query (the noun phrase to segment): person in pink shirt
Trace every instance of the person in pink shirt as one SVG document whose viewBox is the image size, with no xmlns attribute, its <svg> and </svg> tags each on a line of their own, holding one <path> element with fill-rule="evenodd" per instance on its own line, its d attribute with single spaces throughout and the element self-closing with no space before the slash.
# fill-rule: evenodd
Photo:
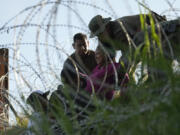
<svg viewBox="0 0 180 135">
<path fill-rule="evenodd" d="M 104 98 L 104 97 L 108 100 L 114 99 L 113 98 L 115 94 L 116 77 L 116 73 L 117 73 L 118 85 L 120 85 L 123 87 L 126 85 L 129 79 L 128 74 L 124 73 L 121 72 L 121 69 L 120 64 L 115 62 L 115 57 L 116 53 L 115 52 L 107 43 L 103 43 L 103 45 L 98 45 L 95 52 L 95 57 L 97 64 L 97 65 L 89 76 L 86 82 L 86 86 L 85 90 L 89 92 L 90 93 L 96 93 L 100 98 Z M 104 45 L 107 48 L 103 48 Z"/>
</svg>

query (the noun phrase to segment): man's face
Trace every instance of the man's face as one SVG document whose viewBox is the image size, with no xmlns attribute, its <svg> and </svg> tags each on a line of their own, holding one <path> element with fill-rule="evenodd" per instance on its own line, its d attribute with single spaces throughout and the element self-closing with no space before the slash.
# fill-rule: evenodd
<svg viewBox="0 0 180 135">
<path fill-rule="evenodd" d="M 82 54 L 86 54 L 88 50 L 89 42 L 88 43 L 87 39 L 82 39 L 84 40 L 76 40 L 74 43 L 74 48 L 76 52 L 76 53 L 81 55 Z"/>
<path fill-rule="evenodd" d="M 102 42 L 108 42 L 110 38 L 108 32 L 107 33 L 106 28 L 102 33 L 98 34 L 98 39 Z"/>
</svg>

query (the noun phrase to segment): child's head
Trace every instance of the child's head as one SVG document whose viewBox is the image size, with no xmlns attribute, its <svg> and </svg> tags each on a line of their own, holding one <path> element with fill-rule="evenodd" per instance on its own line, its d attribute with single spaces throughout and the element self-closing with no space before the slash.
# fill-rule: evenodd
<svg viewBox="0 0 180 135">
<path fill-rule="evenodd" d="M 108 61 L 112 60 L 114 61 L 115 59 L 115 55 L 116 57 L 115 49 L 114 51 L 108 43 L 103 43 L 102 45 L 98 45 L 95 52 L 95 56 L 97 64 L 104 65 L 106 64 L 104 63 L 110 62 Z"/>
<path fill-rule="evenodd" d="M 95 58 L 98 65 L 104 65 L 106 63 L 107 59 L 106 55 L 103 49 L 100 45 L 98 45 L 95 52 Z"/>
<path fill-rule="evenodd" d="M 34 110 L 35 111 L 47 111 L 48 107 L 48 101 L 47 96 L 49 93 L 49 91 L 44 93 L 45 92 L 39 91 L 41 90 L 37 90 L 33 92 L 32 92 L 27 99 L 26 103 L 27 102 L 30 106 L 31 104 L 31 106 Z"/>
</svg>

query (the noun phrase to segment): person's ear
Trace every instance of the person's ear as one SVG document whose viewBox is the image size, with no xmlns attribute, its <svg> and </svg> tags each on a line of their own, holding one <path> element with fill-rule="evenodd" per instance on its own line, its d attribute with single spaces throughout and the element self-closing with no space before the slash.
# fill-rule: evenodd
<svg viewBox="0 0 180 135">
<path fill-rule="evenodd" d="M 87 46 L 89 49 L 89 41 L 87 41 Z"/>
</svg>

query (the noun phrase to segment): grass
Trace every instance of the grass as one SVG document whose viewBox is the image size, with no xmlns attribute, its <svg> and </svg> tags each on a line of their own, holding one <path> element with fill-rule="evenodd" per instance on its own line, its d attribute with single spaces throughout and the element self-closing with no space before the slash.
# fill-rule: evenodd
<svg viewBox="0 0 180 135">
<path fill-rule="evenodd" d="M 142 66 L 149 65 L 153 69 L 157 69 L 158 72 L 162 70 L 165 74 L 166 79 L 153 79 L 157 77 L 154 74 L 151 81 L 135 84 L 134 82 L 130 82 L 125 96 L 115 99 L 110 102 L 93 97 L 91 99 L 92 104 L 97 108 L 93 111 L 88 111 L 88 118 L 83 121 L 79 122 L 76 118 L 72 119 L 76 114 L 76 112 L 74 109 L 75 103 L 69 97 L 70 108 L 72 115 L 69 116 L 64 114 L 64 109 L 62 105 L 55 104 L 56 111 L 51 111 L 47 114 L 42 114 L 42 121 L 36 126 L 40 126 L 49 135 L 53 134 L 47 115 L 49 114 L 55 118 L 59 127 L 68 135 L 132 135 L 136 135 L 140 134 L 145 135 L 180 135 L 180 114 L 179 116 L 180 108 L 179 100 L 180 98 L 180 75 L 173 72 L 169 62 L 163 55 L 161 40 L 159 36 L 155 31 L 155 26 L 153 21 L 151 18 L 151 37 L 149 37 L 146 25 L 141 25 L 145 32 L 145 46 L 142 52 L 138 47 L 133 56 L 138 59 L 134 59 L 131 61 L 139 59 L 142 61 Z M 27 130 L 24 126 L 20 125 L 16 125 L 16 127 L 13 127 L 6 132 L 8 135 L 15 134 L 20 134 Z M 154 51 L 152 55 L 150 48 L 150 44 L 152 44 Z M 144 24 L 144 19 L 145 19 L 142 15 L 141 18 L 142 24 Z M 42 134 L 37 131 L 39 130 L 32 129 L 37 134 Z M 68 86 L 65 91 L 69 90 Z"/>
<path fill-rule="evenodd" d="M 168 67 L 161 61 L 165 58 L 160 58 L 162 59 L 157 59 L 157 62 L 161 63 L 158 68 L 163 69 L 167 72 L 168 76 L 167 81 L 161 80 L 157 80 L 154 82 L 148 82 L 140 84 L 141 85 L 130 84 L 127 89 L 126 97 L 121 97 L 110 102 L 105 101 L 92 98 L 92 101 L 97 108 L 94 112 L 90 112 L 88 119 L 84 120 L 82 125 L 76 119 L 72 119 L 63 113 L 63 108 L 60 108 L 60 106 L 55 106 L 58 108 L 56 112 L 53 112 L 53 114 L 56 119 L 58 124 L 67 135 L 81 135 L 79 134 L 87 135 L 91 134 L 104 135 L 118 135 L 134 135 L 138 134 L 155 135 L 167 135 L 171 134 L 175 135 L 179 135 L 180 131 L 180 114 L 179 116 L 180 106 L 179 102 L 180 96 L 180 90 L 179 92 L 180 84 L 180 76 L 169 71 L 169 65 Z M 51 130 L 50 129 L 47 119 L 47 117 L 43 117 L 44 121 L 38 125 L 42 125 L 44 131 L 49 134 L 53 134 L 52 131 L 48 131 L 47 129 Z M 8 131 L 7 134 L 19 134 L 27 128 L 17 126 Z M 73 109 L 74 104 L 72 101 L 71 105 L 71 109 L 75 116 L 75 112 Z"/>
</svg>

